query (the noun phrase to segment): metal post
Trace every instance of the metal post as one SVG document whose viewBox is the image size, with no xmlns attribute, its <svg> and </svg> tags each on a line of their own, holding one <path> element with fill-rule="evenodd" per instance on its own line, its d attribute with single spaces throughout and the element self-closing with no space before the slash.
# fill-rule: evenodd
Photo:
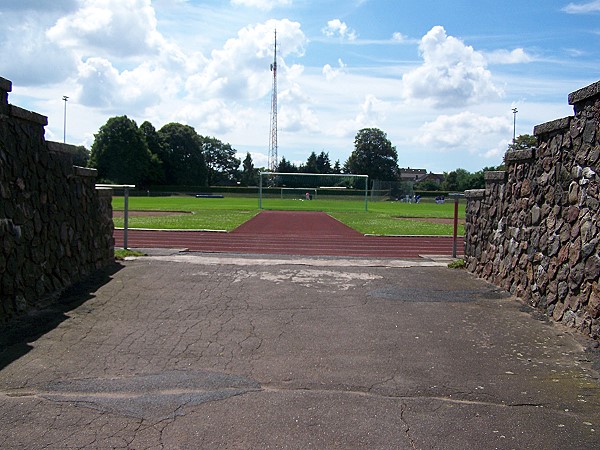
<svg viewBox="0 0 600 450">
<path fill-rule="evenodd" d="M 67 108 L 67 102 L 69 97 L 67 96 L 63 96 L 64 106 L 64 115 L 63 132 L 64 136 L 63 137 L 63 143 L 66 143 L 66 128 Z"/>
<path fill-rule="evenodd" d="M 262 182 L 263 176 L 262 178 L 263 173 L 261 171 L 259 174 L 259 210 L 262 210 Z"/>
<path fill-rule="evenodd" d="M 367 175 L 365 178 L 365 212 L 369 211 L 368 210 L 368 191 L 369 179 Z"/>
<path fill-rule="evenodd" d="M 124 250 L 128 250 L 128 242 L 127 244 L 128 236 L 128 202 L 129 190 L 128 188 L 124 188 L 124 231 L 123 244 Z"/>
<path fill-rule="evenodd" d="M 517 108 L 513 108 L 512 110 L 513 114 L 513 145 L 516 141 L 516 117 L 518 110 Z"/>
<path fill-rule="evenodd" d="M 459 197 L 457 196 L 455 197 L 454 210 L 454 220 L 453 241 L 453 250 L 452 257 L 455 258 L 457 257 L 457 245 L 458 223 Z"/>
</svg>

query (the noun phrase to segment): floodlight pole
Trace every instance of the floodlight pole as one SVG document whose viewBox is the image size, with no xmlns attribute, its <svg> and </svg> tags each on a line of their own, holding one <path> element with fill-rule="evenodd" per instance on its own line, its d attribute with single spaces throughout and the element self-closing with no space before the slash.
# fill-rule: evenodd
<svg viewBox="0 0 600 450">
<path fill-rule="evenodd" d="M 518 110 L 516 107 L 512 109 L 513 115 L 513 145 L 516 141 L 516 116 L 518 112 Z"/>
<path fill-rule="evenodd" d="M 454 198 L 454 213 L 453 244 L 453 248 L 452 257 L 455 258 L 457 257 L 458 223 L 459 199 L 464 196 L 464 194 L 456 193 L 450 193 L 449 196 Z"/>
<path fill-rule="evenodd" d="M 63 132 L 64 134 L 63 139 L 63 143 L 66 143 L 66 128 L 67 108 L 67 102 L 69 97 L 67 96 L 63 96 L 64 106 L 64 115 Z"/>
</svg>

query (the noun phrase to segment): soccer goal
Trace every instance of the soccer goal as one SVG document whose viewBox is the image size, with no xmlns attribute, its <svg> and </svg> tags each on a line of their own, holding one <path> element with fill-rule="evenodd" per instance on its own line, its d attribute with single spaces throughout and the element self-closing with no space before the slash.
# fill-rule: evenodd
<svg viewBox="0 0 600 450">
<path fill-rule="evenodd" d="M 335 210 L 342 211 L 361 210 L 368 211 L 368 175 L 344 174 L 285 173 L 279 172 L 259 172 L 259 209 L 299 210 Z"/>
</svg>

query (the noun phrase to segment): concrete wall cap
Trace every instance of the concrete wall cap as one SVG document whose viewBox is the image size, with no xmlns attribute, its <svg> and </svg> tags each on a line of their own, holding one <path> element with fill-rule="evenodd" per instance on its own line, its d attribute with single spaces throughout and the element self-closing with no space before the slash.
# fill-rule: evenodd
<svg viewBox="0 0 600 450">
<path fill-rule="evenodd" d="M 12 90 L 12 82 L 9 80 L 2 77 L 0 77 L 0 90 L 6 92 L 11 92 Z"/>
<path fill-rule="evenodd" d="M 534 148 L 527 148 L 529 149 L 508 150 L 505 155 L 505 161 L 508 162 L 521 161 L 526 160 L 530 160 L 534 158 Z"/>
<path fill-rule="evenodd" d="M 73 166 L 75 174 L 75 175 L 83 177 L 97 177 L 97 170 L 92 168 L 88 168 L 77 166 Z"/>
<path fill-rule="evenodd" d="M 486 182 L 505 182 L 506 180 L 506 172 L 504 171 L 486 171 L 484 174 L 484 178 Z"/>
<path fill-rule="evenodd" d="M 583 101 L 598 95 L 600 95 L 600 80 L 583 88 L 573 92 L 569 94 L 568 99 L 569 105 L 575 105 L 575 104 Z"/>
<path fill-rule="evenodd" d="M 480 199 L 485 198 L 485 189 L 476 189 L 472 190 L 466 190 L 464 194 L 465 194 L 465 198 L 469 200 L 476 199 Z"/>
<path fill-rule="evenodd" d="M 541 124 L 534 127 L 533 134 L 537 136 L 557 131 L 561 131 L 569 128 L 572 120 L 572 116 L 568 116 L 560 119 L 558 119 Z"/>
<path fill-rule="evenodd" d="M 48 118 L 40 114 L 12 105 L 10 105 L 10 116 L 23 120 L 45 126 L 48 124 Z"/>
</svg>

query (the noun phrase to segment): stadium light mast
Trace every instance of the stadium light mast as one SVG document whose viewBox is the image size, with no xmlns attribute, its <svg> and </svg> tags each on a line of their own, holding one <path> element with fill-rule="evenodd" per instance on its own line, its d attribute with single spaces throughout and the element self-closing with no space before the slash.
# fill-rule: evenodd
<svg viewBox="0 0 600 450">
<path fill-rule="evenodd" d="M 268 155 L 268 166 L 269 170 L 275 172 L 278 166 L 278 144 L 277 113 L 278 106 L 277 105 L 277 32 L 275 31 L 274 62 L 271 65 L 271 70 L 273 74 L 273 83 L 271 100 L 270 127 L 270 137 Z"/>
<path fill-rule="evenodd" d="M 516 118 L 518 111 L 519 110 L 515 107 L 516 108 L 512 108 L 513 116 L 513 145 L 516 141 Z"/>
<path fill-rule="evenodd" d="M 62 99 L 63 99 L 64 103 L 64 111 L 63 130 L 63 143 L 66 143 L 66 130 L 67 110 L 67 102 L 69 98 L 68 96 L 64 95 Z"/>
</svg>

